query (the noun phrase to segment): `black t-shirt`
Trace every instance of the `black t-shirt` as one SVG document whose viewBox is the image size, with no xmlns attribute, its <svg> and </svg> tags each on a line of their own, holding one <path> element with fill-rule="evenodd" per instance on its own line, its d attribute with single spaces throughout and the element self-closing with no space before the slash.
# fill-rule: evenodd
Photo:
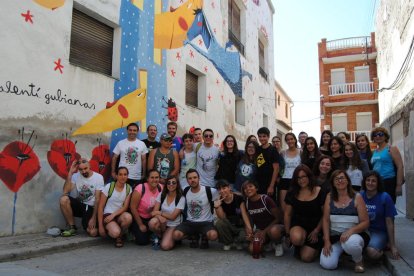
<svg viewBox="0 0 414 276">
<path fill-rule="evenodd" d="M 259 189 L 258 194 L 266 194 L 273 174 L 273 163 L 279 163 L 279 154 L 274 146 L 269 146 L 268 148 L 264 149 L 261 147 L 258 148 L 258 155 L 256 163 L 258 168 L 257 181 L 258 179 Z"/>
<path fill-rule="evenodd" d="M 244 200 L 242 196 L 233 193 L 233 200 L 231 203 L 227 204 L 226 202 L 222 201 L 221 206 L 223 210 L 226 215 L 226 217 L 233 225 L 238 226 L 242 226 L 243 224 L 240 207 L 241 203 L 245 201 Z"/>
<path fill-rule="evenodd" d="M 242 153 L 243 152 L 239 151 L 235 154 L 228 154 L 220 153 L 219 158 L 218 165 L 218 169 L 216 174 L 215 179 L 219 180 L 220 179 L 224 179 L 228 181 L 229 183 L 234 184 L 235 182 L 235 177 L 238 163 L 240 162 L 242 155 Z"/>
<path fill-rule="evenodd" d="M 149 152 L 154 149 L 159 148 L 161 146 L 160 142 L 156 141 L 150 141 L 147 139 L 143 139 L 145 140 L 142 140 L 145 144 L 148 150 L 148 152 L 146 156 L 146 157 L 148 161 Z"/>
</svg>

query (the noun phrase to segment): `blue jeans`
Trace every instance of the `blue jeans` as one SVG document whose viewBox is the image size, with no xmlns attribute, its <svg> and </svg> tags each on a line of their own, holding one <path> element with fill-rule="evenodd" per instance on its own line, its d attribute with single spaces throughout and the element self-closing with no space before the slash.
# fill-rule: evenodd
<svg viewBox="0 0 414 276">
<path fill-rule="evenodd" d="M 370 241 L 368 245 L 368 247 L 374 248 L 375 249 L 379 251 L 383 250 L 386 246 L 388 241 L 388 236 L 387 232 L 375 230 L 370 230 Z"/>
</svg>

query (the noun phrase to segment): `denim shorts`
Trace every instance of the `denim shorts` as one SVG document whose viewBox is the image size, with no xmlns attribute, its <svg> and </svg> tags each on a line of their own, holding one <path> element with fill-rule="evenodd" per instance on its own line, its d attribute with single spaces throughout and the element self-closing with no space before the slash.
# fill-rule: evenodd
<svg viewBox="0 0 414 276">
<path fill-rule="evenodd" d="M 386 246 L 388 241 L 388 236 L 387 232 L 375 230 L 370 230 L 370 241 L 368 245 L 368 247 L 370 247 L 379 250 L 379 251 L 383 250 Z"/>
</svg>

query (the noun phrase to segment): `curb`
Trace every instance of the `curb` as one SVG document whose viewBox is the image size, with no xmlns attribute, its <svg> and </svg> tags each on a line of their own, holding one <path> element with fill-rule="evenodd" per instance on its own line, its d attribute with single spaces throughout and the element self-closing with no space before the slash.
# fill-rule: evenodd
<svg viewBox="0 0 414 276">
<path fill-rule="evenodd" d="M 385 252 L 384 257 L 384 262 L 383 262 L 389 273 L 394 276 L 410 275 L 414 275 L 414 269 L 400 256 L 400 260 L 395 260 L 391 258 L 391 253 L 389 252 Z"/>
<path fill-rule="evenodd" d="M 58 242 L 39 245 L 35 247 L 12 249 L 6 253 L 0 254 L 0 263 L 4 262 L 13 261 L 38 257 L 54 253 L 76 249 L 90 246 L 94 246 L 102 243 L 101 239 L 97 238 L 82 238 L 82 240 L 63 240 L 60 242 Z"/>
</svg>

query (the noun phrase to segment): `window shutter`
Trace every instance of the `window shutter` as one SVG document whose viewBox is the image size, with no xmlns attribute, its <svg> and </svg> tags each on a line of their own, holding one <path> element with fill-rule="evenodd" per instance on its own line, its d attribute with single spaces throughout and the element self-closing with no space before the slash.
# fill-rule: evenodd
<svg viewBox="0 0 414 276">
<path fill-rule="evenodd" d="M 74 64 L 98 72 L 111 76 L 112 74 L 113 35 L 114 31 L 112 27 L 110 27 L 83 13 L 75 9 L 74 8 L 72 18 L 72 25 L 71 40 L 69 61 Z"/>
<path fill-rule="evenodd" d="M 189 71 L 186 71 L 186 104 L 191 106 L 198 107 L 198 76 L 193 73 Z"/>
</svg>

